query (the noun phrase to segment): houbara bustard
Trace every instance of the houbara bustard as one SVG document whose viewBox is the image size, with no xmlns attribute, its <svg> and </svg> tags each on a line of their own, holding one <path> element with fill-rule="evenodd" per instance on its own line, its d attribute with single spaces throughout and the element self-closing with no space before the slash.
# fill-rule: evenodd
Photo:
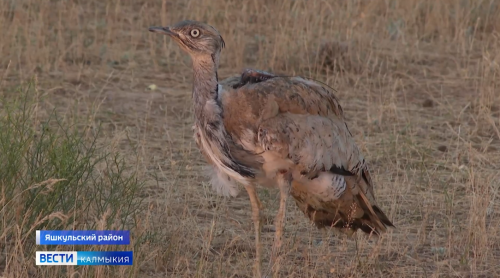
<svg viewBox="0 0 500 278">
<path fill-rule="evenodd" d="M 149 31 L 168 35 L 187 53 L 191 56 L 194 76 L 193 95 L 195 118 L 195 139 L 199 148 L 213 169 L 212 185 L 219 193 L 235 196 L 238 192 L 238 183 L 242 184 L 249 194 L 255 231 L 256 256 L 255 275 L 260 277 L 262 253 L 260 243 L 261 223 L 259 213 L 261 205 L 256 192 L 256 186 L 278 187 L 280 191 L 280 202 L 275 224 L 276 232 L 271 259 L 272 263 L 281 247 L 287 198 L 292 195 L 298 207 L 319 227 L 335 227 L 351 233 L 361 228 L 362 232 L 378 234 L 385 231 L 387 226 L 394 226 L 388 218 L 376 204 L 372 182 L 367 165 L 354 140 L 345 122 L 342 109 L 330 88 L 316 82 L 300 77 L 282 77 L 254 70 L 245 70 L 242 75 L 219 82 L 217 72 L 221 51 L 225 44 L 223 39 L 216 29 L 204 23 L 186 20 L 168 27 L 150 27 Z"/>
</svg>

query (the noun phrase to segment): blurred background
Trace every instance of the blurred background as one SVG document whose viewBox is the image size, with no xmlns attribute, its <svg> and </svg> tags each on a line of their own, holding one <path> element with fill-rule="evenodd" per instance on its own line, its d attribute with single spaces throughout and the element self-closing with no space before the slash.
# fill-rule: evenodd
<svg viewBox="0 0 500 278">
<path fill-rule="evenodd" d="M 251 277 L 254 251 L 249 200 L 245 193 L 233 199 L 218 197 L 212 192 L 203 173 L 203 161 L 192 139 L 191 62 L 169 38 L 147 32 L 148 26 L 169 25 L 184 19 L 205 21 L 219 30 L 226 43 L 218 76 L 227 77 L 249 67 L 282 74 L 307 76 L 334 87 L 347 115 L 349 127 L 370 164 L 377 200 L 396 226 L 377 241 L 360 235 L 351 240 L 332 231 L 318 232 L 291 202 L 286 226 L 285 257 L 280 268 L 283 277 L 500 277 L 500 16 L 500 2 L 492 0 L 329 0 L 246 1 L 230 0 L 143 0 L 3 0 L 0 4 L 0 246 L 0 277 Z M 131 229 L 131 246 L 35 246 L 35 229 Z M 134 266 L 70 266 L 36 267 L 36 250 L 134 250 Z M 277 192 L 263 189 L 258 193 L 266 206 L 263 244 L 268 253 L 274 236 L 272 225 L 278 204 Z M 266 252 L 264 267 L 270 255 Z"/>
</svg>

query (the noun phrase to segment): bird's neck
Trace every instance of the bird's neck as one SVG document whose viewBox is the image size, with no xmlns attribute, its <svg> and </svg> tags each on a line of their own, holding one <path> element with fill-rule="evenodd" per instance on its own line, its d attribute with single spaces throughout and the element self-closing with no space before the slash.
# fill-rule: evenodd
<svg viewBox="0 0 500 278">
<path fill-rule="evenodd" d="M 218 112 L 211 109 L 208 109 L 207 102 L 214 101 L 218 104 L 217 97 L 218 99 L 218 77 L 217 72 L 219 55 L 206 55 L 208 56 L 197 57 L 193 57 L 193 99 L 196 119 L 202 122 L 204 118 L 213 118 L 215 115 L 209 115 Z"/>
</svg>

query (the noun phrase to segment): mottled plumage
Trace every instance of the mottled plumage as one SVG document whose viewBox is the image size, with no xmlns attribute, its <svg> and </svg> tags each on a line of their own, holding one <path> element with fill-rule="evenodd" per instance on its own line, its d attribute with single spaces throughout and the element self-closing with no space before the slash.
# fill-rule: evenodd
<svg viewBox="0 0 500 278">
<path fill-rule="evenodd" d="M 378 233 L 385 230 L 385 225 L 392 225 L 386 216 L 376 205 L 371 181 L 366 163 L 345 123 L 342 109 L 334 95 L 328 87 L 299 77 L 275 77 L 263 81 L 247 84 L 235 90 L 228 84 L 221 96 L 224 109 L 224 124 L 232 139 L 250 153 L 260 155 L 250 155 L 244 152 L 235 153 L 235 159 L 247 165 L 264 160 L 261 168 L 256 177 L 258 184 L 275 186 L 274 176 L 280 167 L 291 169 L 293 179 L 291 193 L 300 209 L 313 220 L 318 227 L 331 226 Z"/>
<path fill-rule="evenodd" d="M 195 111 L 194 137 L 197 145 L 211 166 L 212 186 L 221 194 L 234 196 L 238 195 L 238 183 L 243 184 L 249 194 L 252 206 L 252 216 L 256 231 L 257 257 L 256 274 L 260 276 L 260 222 L 259 215 L 260 203 L 255 192 L 255 185 L 280 188 L 280 208 L 277 216 L 275 247 L 280 249 L 286 201 L 289 194 L 294 198 L 298 207 L 319 227 L 330 226 L 353 232 L 359 229 L 367 233 L 379 234 L 392 224 L 376 203 L 373 191 L 373 185 L 366 162 L 359 150 L 347 126 L 341 106 L 331 89 L 317 82 L 299 77 L 282 77 L 254 70 L 245 70 L 242 74 L 219 82 L 217 72 L 220 53 L 224 43 L 219 33 L 211 26 L 196 21 L 183 21 L 171 27 L 154 27 L 149 30 L 170 35 L 192 57 L 194 73 L 193 98 Z"/>
</svg>

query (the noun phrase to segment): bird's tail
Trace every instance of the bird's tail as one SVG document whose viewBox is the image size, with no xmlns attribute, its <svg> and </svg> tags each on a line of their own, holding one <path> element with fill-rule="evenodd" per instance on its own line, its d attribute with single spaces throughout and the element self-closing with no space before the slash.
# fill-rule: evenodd
<svg viewBox="0 0 500 278">
<path fill-rule="evenodd" d="M 373 205 L 367 200 L 366 196 L 362 193 L 356 196 L 358 203 L 364 212 L 363 216 L 360 218 L 352 220 L 352 224 L 353 228 L 359 228 L 364 232 L 369 234 L 371 233 L 380 234 L 387 231 L 387 226 L 394 227 L 393 223 L 392 223 L 381 209 L 377 205 Z"/>
<path fill-rule="evenodd" d="M 378 234 L 386 232 L 388 226 L 391 227 L 395 227 L 384 212 L 377 206 L 373 193 L 371 178 L 367 169 L 363 169 L 361 177 L 345 177 L 348 184 L 353 182 L 356 184 L 352 187 L 352 194 L 354 195 L 356 204 L 363 212 L 359 217 L 351 220 L 353 228 L 358 228 L 367 233 L 373 233 Z"/>
<path fill-rule="evenodd" d="M 348 175 L 344 173 L 334 173 L 343 176 L 345 183 L 345 190 L 340 198 L 336 200 L 322 200 L 323 203 L 318 203 L 318 198 L 314 198 L 316 193 L 310 191 L 310 188 L 294 180 L 292 184 L 291 194 L 294 198 L 297 205 L 310 219 L 318 228 L 333 227 L 348 235 L 352 235 L 355 231 L 360 230 L 366 233 L 379 235 L 387 230 L 387 227 L 395 227 L 386 215 L 377 205 L 375 200 L 370 176 L 366 168 L 360 175 Z"/>
</svg>

